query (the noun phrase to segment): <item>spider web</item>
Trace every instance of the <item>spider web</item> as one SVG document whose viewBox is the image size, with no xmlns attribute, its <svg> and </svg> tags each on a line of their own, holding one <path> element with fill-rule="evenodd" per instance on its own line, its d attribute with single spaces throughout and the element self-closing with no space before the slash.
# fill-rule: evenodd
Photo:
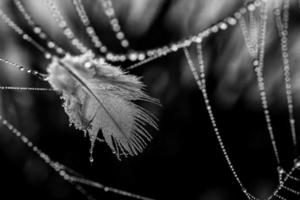
<svg viewBox="0 0 300 200">
<path fill-rule="evenodd" d="M 207 92 L 205 68 L 203 59 L 202 46 L 203 41 L 211 35 L 228 29 L 228 27 L 240 24 L 250 55 L 253 61 L 251 64 L 257 77 L 257 81 L 267 128 L 272 145 L 278 168 L 278 172 L 279 182 L 277 187 L 267 200 L 275 199 L 279 199 L 283 200 L 293 198 L 292 195 L 299 196 L 299 192 L 300 162 L 297 158 L 293 161 L 293 165 L 290 170 L 285 171 L 281 165 L 279 153 L 277 147 L 276 140 L 273 134 L 273 128 L 269 112 L 268 101 L 266 97 L 266 92 L 264 88 L 263 70 L 264 56 L 264 48 L 267 18 L 266 9 L 266 1 L 260 0 L 250 1 L 245 4 L 245 6 L 239 9 L 231 16 L 227 17 L 196 34 L 179 41 L 158 48 L 141 51 L 130 50 L 130 52 L 123 54 L 117 54 L 109 51 L 97 35 L 95 30 L 91 24 L 83 3 L 81 0 L 72 0 L 75 9 L 81 21 L 85 27 L 87 34 L 95 48 L 99 50 L 100 55 L 105 57 L 108 62 L 120 62 L 129 61 L 133 63 L 126 68 L 129 70 L 142 66 L 147 63 L 183 49 L 185 55 L 190 68 L 201 93 L 216 137 L 224 157 L 231 171 L 233 176 L 239 185 L 246 198 L 250 200 L 258 200 L 258 198 L 251 194 L 244 185 L 233 164 L 222 139 L 221 131 L 218 126 Z M 107 192 L 111 192 L 137 199 L 152 199 L 103 185 L 85 178 L 83 176 L 61 164 L 50 159 L 49 156 L 36 147 L 33 143 L 5 119 L 1 115 L 0 122 L 5 126 L 33 151 L 39 155 L 41 159 L 57 172 L 63 179 L 74 185 L 76 189 L 89 199 L 94 199 L 81 185 L 85 185 L 97 188 Z M 34 32 L 38 37 L 46 42 L 46 49 L 26 33 L 0 9 L 0 16 L 3 21 L 26 41 L 30 43 L 43 53 L 44 57 L 50 61 L 54 58 L 58 59 L 68 52 L 56 44 L 36 22 L 20 0 L 13 0 L 16 6 Z M 287 42 L 288 34 L 289 1 L 284 1 L 282 9 L 277 1 L 277 3 L 274 9 L 274 16 L 279 33 L 281 44 L 286 93 L 289 115 L 290 129 L 296 154 L 297 150 L 295 123 L 293 111 L 293 105 L 291 85 Z M 52 16 L 55 20 L 65 36 L 78 51 L 80 53 L 85 53 L 91 50 L 85 46 L 68 25 L 59 9 L 52 0 L 45 0 L 45 2 L 51 12 Z M 127 50 L 129 47 L 129 42 L 121 28 L 110 0 L 102 0 L 101 3 L 116 37 L 119 41 L 121 46 Z M 0 58 L 1 61 L 37 77 L 43 81 L 47 81 L 47 75 L 7 60 Z M 49 88 L 33 88 L 21 87 L 1 86 L 0 89 L 5 90 L 34 91 L 54 91 Z M 199 70 L 196 68 L 188 49 L 196 43 Z M 258 29 L 254 34 L 248 30 Z M 255 13 L 258 7 L 261 12 Z M 250 25 L 247 25 L 248 20 Z"/>
</svg>

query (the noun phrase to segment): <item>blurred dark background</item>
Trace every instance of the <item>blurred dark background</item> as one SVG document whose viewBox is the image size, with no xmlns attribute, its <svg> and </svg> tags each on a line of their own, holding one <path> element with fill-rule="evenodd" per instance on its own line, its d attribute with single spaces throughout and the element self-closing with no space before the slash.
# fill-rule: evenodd
<svg viewBox="0 0 300 200">
<path fill-rule="evenodd" d="M 151 96 L 158 98 L 164 106 L 160 107 L 143 105 L 159 118 L 160 131 L 152 131 L 154 139 L 143 154 L 119 162 L 106 145 L 101 143 L 96 144 L 94 165 L 89 164 L 89 140 L 73 128 L 68 126 L 68 120 L 57 94 L 49 92 L 0 91 L 0 112 L 4 116 L 53 159 L 66 165 L 91 179 L 107 185 L 157 199 L 220 200 L 245 199 L 233 177 L 222 155 L 208 117 L 200 92 L 197 88 L 183 55 L 182 50 L 149 63 L 130 72 L 142 77 Z M 241 179 L 250 192 L 261 198 L 268 196 L 277 185 L 277 176 L 276 165 L 265 123 L 255 79 L 240 28 L 237 26 L 213 35 L 204 41 L 204 49 L 206 68 L 208 76 L 208 91 L 220 130 L 230 157 Z M 113 0 L 117 15 L 124 31 L 134 49 L 141 50 L 161 46 L 195 33 L 231 14 L 242 5 L 243 1 L 229 0 Z M 86 198 L 60 177 L 29 149 L 3 127 L 1 127 L 0 142 L 0 199 L 82 200 Z M 289 126 L 280 55 L 280 45 L 272 16 L 270 3 L 266 49 L 265 74 L 267 92 L 275 134 L 279 147 L 279 153 L 286 169 L 291 167 L 294 156 L 292 152 L 292 143 Z M 0 27 L 1 57 L 44 72 L 49 64 L 40 53 L 1 22 Z M 300 51 L 299 24 L 300 10 L 295 1 L 291 1 L 289 49 L 293 81 L 296 127 L 298 132 L 300 113 L 299 71 Z M 64 38 L 43 1 L 30 0 L 23 1 L 35 19 L 57 43 L 73 53 L 75 52 L 68 40 Z M 123 52 L 112 32 L 98 0 L 83 0 L 93 25 L 102 41 L 115 52 Z M 27 87 L 50 87 L 46 84 L 1 62 L 0 77 L 1 85 Z M 56 1 L 68 22 L 79 38 L 92 47 L 81 23 L 70 1 Z M 1 8 L 29 34 L 33 35 L 31 29 L 11 1 L 0 1 Z M 98 199 L 130 199 L 124 197 L 87 188 Z"/>
</svg>

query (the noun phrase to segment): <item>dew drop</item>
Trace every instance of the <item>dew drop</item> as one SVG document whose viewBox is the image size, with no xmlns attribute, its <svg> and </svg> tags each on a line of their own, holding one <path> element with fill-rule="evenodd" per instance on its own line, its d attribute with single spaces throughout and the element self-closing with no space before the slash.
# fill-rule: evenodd
<svg viewBox="0 0 300 200">
<path fill-rule="evenodd" d="M 123 40 L 122 39 L 121 44 L 123 47 L 128 47 L 129 46 L 129 42 L 127 40 Z"/>
<path fill-rule="evenodd" d="M 127 58 L 123 55 L 121 55 L 120 58 L 121 61 L 125 61 L 126 59 Z"/>
<path fill-rule="evenodd" d="M 235 18 L 231 17 L 228 18 L 228 22 L 230 25 L 234 25 L 238 22 L 237 21 Z"/>
<path fill-rule="evenodd" d="M 254 68 L 258 67 L 259 63 L 260 62 L 256 59 L 255 58 L 252 62 L 252 64 Z"/>
<path fill-rule="evenodd" d="M 50 40 L 47 44 L 49 48 L 54 48 L 55 46 L 55 44 L 51 41 Z"/>
<path fill-rule="evenodd" d="M 61 176 L 65 176 L 66 174 L 64 170 L 60 170 L 62 171 L 59 171 L 59 173 Z"/>
<path fill-rule="evenodd" d="M 240 19 L 242 15 L 241 14 L 240 12 L 236 12 L 234 15 L 234 16 L 236 19 Z"/>
<path fill-rule="evenodd" d="M 240 11 L 240 12 L 243 16 L 247 11 L 247 9 L 245 8 L 241 8 Z"/>
<path fill-rule="evenodd" d="M 225 30 L 226 30 L 228 26 L 227 25 L 226 23 L 222 22 L 219 24 L 220 29 Z"/>
<path fill-rule="evenodd" d="M 108 16 L 110 17 L 114 15 L 114 10 L 110 8 L 105 11 Z M 115 23 L 112 19 L 111 22 L 111 24 L 114 24 Z"/>
<path fill-rule="evenodd" d="M 89 159 L 89 160 L 92 165 L 94 161 L 94 159 L 91 155 Z"/>
<path fill-rule="evenodd" d="M 94 29 L 93 28 L 89 26 L 89 27 L 86 28 L 87 33 L 90 34 L 94 34 Z"/>
<path fill-rule="evenodd" d="M 37 26 L 34 28 L 34 32 L 37 33 L 37 34 L 41 32 L 41 28 Z"/>
<path fill-rule="evenodd" d="M 66 22 L 62 21 L 58 24 L 61 28 L 63 28 L 67 26 Z"/>
<path fill-rule="evenodd" d="M 85 137 L 87 137 L 87 130 L 83 130 L 84 136 Z M 70 125 L 71 127 L 71 122 Z"/>
<path fill-rule="evenodd" d="M 176 44 L 174 44 L 171 46 L 171 50 L 175 52 L 179 49 L 178 48 Z"/>
<path fill-rule="evenodd" d="M 300 169 L 300 161 L 298 159 L 295 164 L 295 167 L 298 169 Z"/>
<path fill-rule="evenodd" d="M 45 37 L 47 37 L 45 33 L 40 33 L 39 36 L 40 38 L 45 39 L 47 38 Z"/>
<path fill-rule="evenodd" d="M 192 41 L 188 40 L 184 41 L 184 44 L 182 44 L 186 47 L 190 46 Z M 163 50 L 164 50 L 164 49 L 163 48 Z"/>
<path fill-rule="evenodd" d="M 25 34 L 22 36 L 24 40 L 29 40 L 29 36 L 26 34 Z"/>
<path fill-rule="evenodd" d="M 62 54 L 63 52 L 62 48 L 58 48 L 56 49 L 57 53 Z"/>
<path fill-rule="evenodd" d="M 31 146 L 32 148 L 33 144 L 32 142 L 28 142 L 27 144 L 30 148 Z"/>
<path fill-rule="evenodd" d="M 92 63 L 90 62 L 86 62 L 84 65 L 85 68 L 87 69 L 91 69 L 92 65 Z"/>
<path fill-rule="evenodd" d="M 129 54 L 129 57 L 130 61 L 136 61 L 136 60 L 138 57 L 138 55 L 134 52 L 133 52 Z"/>
<path fill-rule="evenodd" d="M 255 5 L 251 3 L 251 5 L 250 3 L 247 7 L 247 9 L 252 12 L 255 10 Z"/>
<path fill-rule="evenodd" d="M 119 24 L 113 24 L 112 27 L 115 32 L 119 32 L 121 28 Z"/>
<path fill-rule="evenodd" d="M 116 35 L 116 36 L 119 40 L 124 39 L 124 33 L 120 32 L 119 31 Z"/>
<path fill-rule="evenodd" d="M 139 53 L 138 56 L 138 60 L 142 61 L 143 60 L 145 59 L 145 54 L 141 53 Z"/>
<path fill-rule="evenodd" d="M 111 60 L 113 59 L 113 55 L 111 53 L 107 53 L 106 55 L 106 59 Z"/>
<path fill-rule="evenodd" d="M 100 48 L 100 50 L 102 53 L 106 53 L 107 52 L 107 48 L 103 46 Z"/>
<path fill-rule="evenodd" d="M 195 40 L 196 43 L 201 43 L 202 41 L 202 37 L 197 37 Z"/>
<path fill-rule="evenodd" d="M 284 174 L 284 170 L 280 167 L 278 167 L 278 171 L 279 175 L 280 175 Z"/>
<path fill-rule="evenodd" d="M 211 27 L 211 31 L 214 33 L 217 33 L 219 30 L 218 26 L 214 25 L 216 26 Z"/>
<path fill-rule="evenodd" d="M 151 49 L 149 52 L 148 50 L 146 54 L 148 54 L 146 55 L 150 57 L 154 55 L 154 53 Z"/>
<path fill-rule="evenodd" d="M 50 59 L 51 58 L 51 54 L 49 53 L 45 53 L 45 55 L 44 55 L 46 59 Z"/>
</svg>

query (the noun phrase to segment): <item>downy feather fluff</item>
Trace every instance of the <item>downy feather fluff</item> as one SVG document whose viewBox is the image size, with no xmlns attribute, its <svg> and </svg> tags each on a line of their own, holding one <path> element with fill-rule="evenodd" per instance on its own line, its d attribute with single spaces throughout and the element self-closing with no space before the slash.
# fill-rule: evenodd
<svg viewBox="0 0 300 200">
<path fill-rule="evenodd" d="M 143 92 L 143 85 L 137 76 L 127 74 L 118 67 L 114 67 L 108 64 L 102 59 L 94 59 L 89 53 L 78 56 L 67 55 L 62 59 L 54 59 L 48 68 L 48 81 L 53 88 L 61 93 L 64 104 L 63 106 L 71 124 L 88 134 L 91 142 L 90 154 L 91 152 L 91 163 L 93 160 L 92 154 L 95 142 L 97 140 L 99 131 L 101 130 L 105 141 L 118 158 L 122 155 L 126 156 L 129 155 L 133 156 L 143 151 L 147 144 L 152 138 L 144 126 L 149 125 L 157 129 L 156 119 L 149 113 L 141 107 L 132 101 L 141 100 L 153 103 L 159 104 L 158 100 L 152 98 Z"/>
</svg>

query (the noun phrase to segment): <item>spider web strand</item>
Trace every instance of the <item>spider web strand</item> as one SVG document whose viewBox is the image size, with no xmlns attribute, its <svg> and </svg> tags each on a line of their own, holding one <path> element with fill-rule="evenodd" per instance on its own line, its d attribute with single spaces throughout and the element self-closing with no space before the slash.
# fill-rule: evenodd
<svg viewBox="0 0 300 200">
<path fill-rule="evenodd" d="M 241 181 L 234 167 L 225 147 L 218 127 L 211 107 L 206 88 L 205 72 L 203 59 L 201 43 L 198 43 L 197 46 L 198 59 L 199 63 L 199 67 L 200 75 L 198 74 L 197 70 L 194 65 L 189 52 L 187 48 L 184 48 L 184 54 L 188 63 L 188 65 L 198 86 L 199 89 L 202 93 L 203 98 L 205 103 L 206 109 L 208 113 L 213 129 L 222 152 L 225 159 L 235 179 L 240 187 L 242 191 L 249 200 L 253 199 L 251 194 L 249 194 L 244 186 Z"/>
<path fill-rule="evenodd" d="M 23 16 L 25 19 L 27 23 L 32 29 L 35 34 L 38 35 L 39 38 L 46 41 L 47 43 L 47 47 L 50 49 L 54 49 L 56 53 L 62 56 L 63 56 L 67 53 L 66 52 L 63 48 L 58 45 L 52 40 L 50 38 L 46 32 L 34 21 L 31 15 L 24 5 L 20 0 L 15 0 L 13 1 L 17 8 Z"/>
<path fill-rule="evenodd" d="M 111 187 L 106 186 L 100 183 L 81 177 L 70 175 L 68 172 L 69 168 L 66 167 L 62 164 L 58 162 L 53 161 L 49 156 L 42 151 L 36 146 L 25 136 L 11 124 L 5 119 L 0 114 L 0 123 L 5 126 L 8 130 L 16 136 L 28 147 L 34 152 L 47 164 L 52 168 L 66 181 L 70 183 L 75 186 L 77 190 L 78 190 L 83 194 L 84 194 L 86 198 L 90 200 L 94 199 L 89 193 L 80 186 L 80 184 L 87 185 L 94 188 L 101 189 L 106 192 L 109 192 L 117 194 L 122 196 L 126 196 L 132 198 L 132 199 L 147 200 L 154 200 L 154 199 L 142 196 L 122 190 Z M 73 170 L 69 170 L 74 174 L 80 174 Z"/>
</svg>

